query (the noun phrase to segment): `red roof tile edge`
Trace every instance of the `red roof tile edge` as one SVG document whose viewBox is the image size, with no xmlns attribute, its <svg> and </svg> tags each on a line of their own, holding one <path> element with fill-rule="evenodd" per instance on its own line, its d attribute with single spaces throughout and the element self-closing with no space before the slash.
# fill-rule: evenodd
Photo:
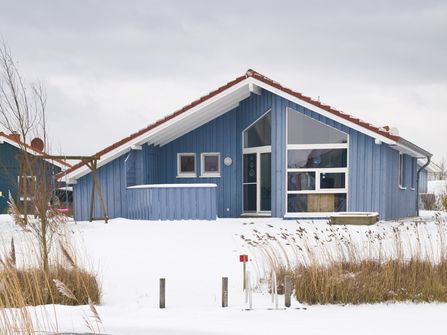
<svg viewBox="0 0 447 335">
<path fill-rule="evenodd" d="M 20 146 L 24 146 L 29 149 L 33 150 L 33 151 L 43 155 L 47 154 L 46 152 L 38 150 L 32 147 L 32 146 L 21 141 L 18 141 L 13 135 L 9 135 L 1 131 L 0 132 L 0 137 L 4 137 L 16 143 Z M 53 161 L 57 162 L 62 165 L 66 166 L 66 167 L 71 169 L 73 166 L 70 164 L 63 161 L 59 159 L 53 159 Z"/>
<path fill-rule="evenodd" d="M 249 68 L 244 75 L 240 76 L 215 90 L 183 107 L 175 112 L 124 138 L 96 153 L 96 156 L 101 156 L 113 150 L 147 132 L 189 110 L 203 102 L 219 94 L 237 84 L 247 78 L 251 77 L 293 96 L 335 115 L 385 137 L 395 141 L 398 141 L 400 137 L 391 134 L 383 128 L 379 128 L 359 119 L 342 112 L 311 98 L 289 88 L 285 87 L 269 78 Z M 60 176 L 70 173 L 84 165 L 86 163 L 80 162 L 63 172 L 59 173 Z"/>
</svg>

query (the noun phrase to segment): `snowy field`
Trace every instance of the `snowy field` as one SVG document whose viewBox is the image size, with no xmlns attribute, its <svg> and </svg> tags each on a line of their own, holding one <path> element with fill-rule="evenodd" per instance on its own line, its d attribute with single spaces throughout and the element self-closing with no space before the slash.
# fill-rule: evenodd
<svg viewBox="0 0 447 335">
<path fill-rule="evenodd" d="M 83 261 L 97 271 L 102 284 L 103 304 L 97 308 L 103 323 L 103 333 L 112 334 L 269 334 L 284 333 L 317 334 L 397 334 L 446 333 L 445 316 L 447 312 L 447 304 L 392 304 L 349 306 L 304 306 L 295 300 L 290 310 L 270 310 L 272 303 L 266 287 L 260 286 L 254 297 L 254 310 L 246 311 L 242 287 L 242 267 L 238 260 L 241 253 L 248 253 L 251 259 L 249 269 L 258 278 L 262 276 L 266 268 L 256 246 L 251 246 L 249 242 L 267 233 L 272 236 L 290 235 L 313 248 L 319 248 L 322 240 L 333 244 L 333 234 L 348 236 L 354 241 L 361 241 L 370 232 L 383 235 L 383 244 L 397 226 L 408 241 L 417 238 L 404 228 L 411 224 L 420 226 L 417 235 L 423 239 L 435 239 L 437 228 L 431 213 L 425 211 L 417 222 L 382 222 L 373 226 L 343 226 L 331 227 L 322 221 L 318 222 L 271 219 L 220 219 L 214 222 L 194 221 L 156 222 L 115 219 L 106 224 L 102 222 L 86 223 L 70 223 L 69 228 L 73 239 L 88 257 L 84 257 Z M 89 311 L 87 307 L 56 306 L 57 326 L 60 332 L 88 332 L 82 317 Z M 8 216 L 0 216 L 1 238 L 7 244 L 11 236 L 20 241 L 22 233 L 12 224 Z M 166 310 L 158 309 L 158 286 L 160 277 L 166 278 L 167 295 Z M 221 309 L 221 280 L 223 276 L 229 277 L 229 308 Z M 365 255 L 370 255 L 376 251 L 365 250 Z M 53 313 L 52 307 L 46 307 L 49 314 Z M 33 308 L 40 313 L 41 308 Z"/>
</svg>

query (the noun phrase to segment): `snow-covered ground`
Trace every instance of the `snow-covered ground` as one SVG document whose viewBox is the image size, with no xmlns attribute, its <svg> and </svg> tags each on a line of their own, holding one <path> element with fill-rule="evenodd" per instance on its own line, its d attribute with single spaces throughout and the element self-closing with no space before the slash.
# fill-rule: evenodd
<svg viewBox="0 0 447 335">
<path fill-rule="evenodd" d="M 266 288 L 261 286 L 254 297 L 254 310 L 246 311 L 242 287 L 242 267 L 238 260 L 241 253 L 248 253 L 251 259 L 249 269 L 258 278 L 263 275 L 265 268 L 256 247 L 247 242 L 267 233 L 278 237 L 287 234 L 297 239 L 299 234 L 303 235 L 301 242 L 318 249 L 322 240 L 331 242 L 331 234 L 348 236 L 361 246 L 369 231 L 388 237 L 396 226 L 408 240 L 415 238 L 405 227 L 409 225 L 420 226 L 419 235 L 429 236 L 436 240 L 437 227 L 433 220 L 433 213 L 423 212 L 418 224 L 411 222 L 385 222 L 372 226 L 344 226 L 330 227 L 323 221 L 316 222 L 273 219 L 220 219 L 214 222 L 197 221 L 156 222 L 115 219 L 106 224 L 102 222 L 86 223 L 68 223 L 72 238 L 88 256 L 83 261 L 98 271 L 103 291 L 103 304 L 97 308 L 103 323 L 104 332 L 108 334 L 265 334 L 288 333 L 317 334 L 419 334 L 423 332 L 443 333 L 447 304 L 392 304 L 349 306 L 304 306 L 295 300 L 290 310 L 270 310 L 272 303 Z M 89 309 L 84 306 L 78 307 L 56 306 L 58 329 L 62 332 L 88 332 L 82 317 Z M 22 235 L 7 216 L 0 216 L 0 233 L 5 244 L 12 235 L 19 241 Z M 166 278 L 167 295 L 166 310 L 158 309 L 158 284 L 161 277 Z M 221 280 L 223 276 L 229 277 L 229 308 L 221 309 Z M 51 314 L 52 308 L 46 307 Z"/>
</svg>

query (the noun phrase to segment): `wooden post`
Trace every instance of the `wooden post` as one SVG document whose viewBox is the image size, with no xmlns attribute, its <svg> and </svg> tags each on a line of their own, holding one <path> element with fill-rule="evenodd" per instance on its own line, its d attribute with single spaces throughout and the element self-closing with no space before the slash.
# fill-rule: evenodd
<svg viewBox="0 0 447 335">
<path fill-rule="evenodd" d="M 222 277 L 222 306 L 223 308 L 228 307 L 228 277 Z"/>
<path fill-rule="evenodd" d="M 165 278 L 160 278 L 160 296 L 159 305 L 160 309 L 164 309 L 165 307 L 165 291 L 166 285 L 165 287 L 166 282 Z"/>
<path fill-rule="evenodd" d="M 284 283 L 285 301 L 285 307 L 291 307 L 291 303 L 292 285 L 291 275 L 286 275 L 284 279 Z"/>
</svg>

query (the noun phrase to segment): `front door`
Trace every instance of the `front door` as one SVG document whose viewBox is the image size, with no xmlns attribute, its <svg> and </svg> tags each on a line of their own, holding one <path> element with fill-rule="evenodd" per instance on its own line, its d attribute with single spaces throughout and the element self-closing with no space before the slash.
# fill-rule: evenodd
<svg viewBox="0 0 447 335">
<path fill-rule="evenodd" d="M 271 214 L 271 152 L 269 152 L 270 148 L 260 148 L 256 150 L 251 149 L 249 153 L 243 153 L 243 208 L 245 214 Z"/>
</svg>

